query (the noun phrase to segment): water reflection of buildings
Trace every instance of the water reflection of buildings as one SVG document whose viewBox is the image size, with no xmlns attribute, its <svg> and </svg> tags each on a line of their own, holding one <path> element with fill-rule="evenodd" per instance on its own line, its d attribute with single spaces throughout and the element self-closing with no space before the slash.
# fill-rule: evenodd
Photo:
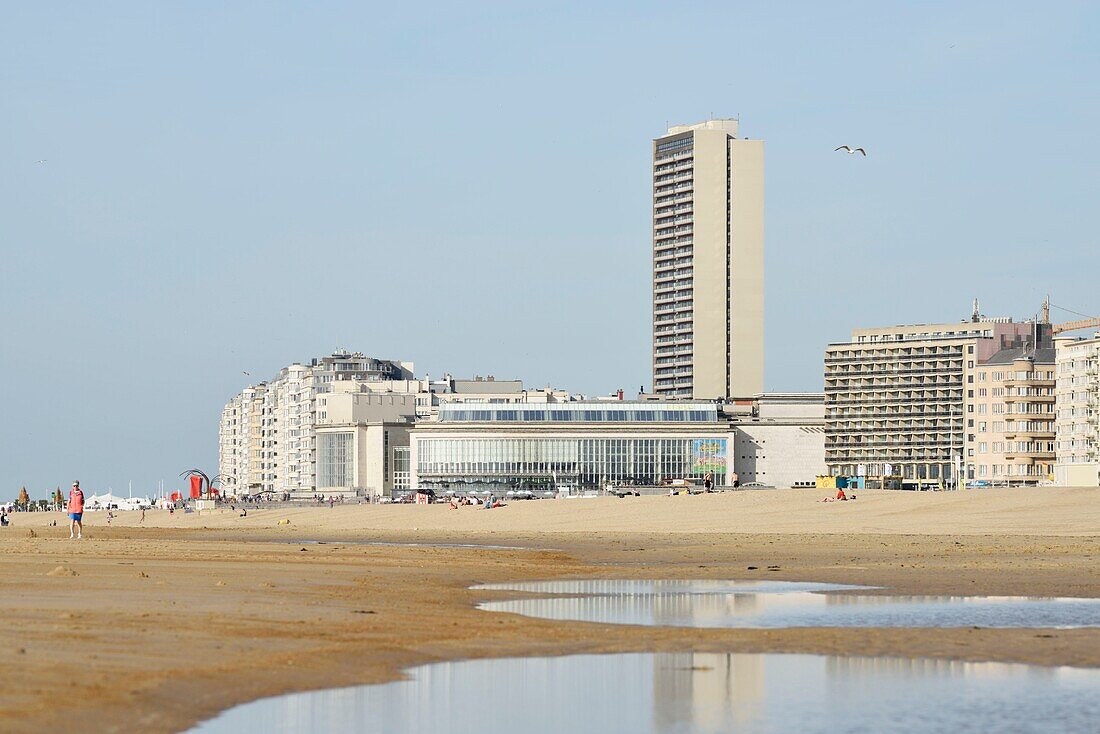
<svg viewBox="0 0 1100 734">
<path fill-rule="evenodd" d="M 732 724 L 741 725 L 761 717 L 765 694 L 765 657 L 761 655 L 705 653 L 654 654 L 653 661 L 653 715 L 655 731 L 720 731 Z"/>
<path fill-rule="evenodd" d="M 878 680 L 886 678 L 902 679 L 955 678 L 978 678 L 986 676 L 999 677 L 1023 673 L 1046 678 L 1056 678 L 1059 673 L 1059 668 L 1007 663 L 980 663 L 928 658 L 862 657 L 839 657 L 831 656 L 826 658 L 826 668 L 830 683 L 844 685 L 862 678 L 872 678 Z"/>
</svg>

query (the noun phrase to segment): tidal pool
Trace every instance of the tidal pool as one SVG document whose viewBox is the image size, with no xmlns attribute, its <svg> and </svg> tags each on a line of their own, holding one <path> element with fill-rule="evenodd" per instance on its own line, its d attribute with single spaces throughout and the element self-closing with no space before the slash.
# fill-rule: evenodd
<svg viewBox="0 0 1100 734">
<path fill-rule="evenodd" d="M 276 733 L 548 734 L 597 732 L 601 734 L 681 734 L 798 732 L 802 734 L 857 732 L 1093 732 L 1100 717 L 1100 670 L 910 659 L 806 655 L 685 653 L 681 654 L 625 654 L 481 660 L 435 664 L 410 669 L 408 681 L 272 697 L 233 708 L 191 730 L 204 734 Z"/>
<path fill-rule="evenodd" d="M 987 627 L 1067 628 L 1100 626 L 1100 599 L 1036 597 L 922 596 L 868 593 L 873 587 L 795 582 L 577 580 L 484 585 L 473 588 L 564 595 L 560 596 L 484 602 L 478 608 L 547 619 L 658 626 L 756 628 L 814 627 Z"/>
</svg>

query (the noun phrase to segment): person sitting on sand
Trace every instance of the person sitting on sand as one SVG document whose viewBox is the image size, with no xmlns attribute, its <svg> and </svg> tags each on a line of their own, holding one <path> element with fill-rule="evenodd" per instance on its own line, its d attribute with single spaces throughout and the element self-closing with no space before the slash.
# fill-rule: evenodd
<svg viewBox="0 0 1100 734">
<path fill-rule="evenodd" d="M 839 488 L 835 499 L 841 501 L 845 501 L 848 499 L 843 489 Z"/>
</svg>

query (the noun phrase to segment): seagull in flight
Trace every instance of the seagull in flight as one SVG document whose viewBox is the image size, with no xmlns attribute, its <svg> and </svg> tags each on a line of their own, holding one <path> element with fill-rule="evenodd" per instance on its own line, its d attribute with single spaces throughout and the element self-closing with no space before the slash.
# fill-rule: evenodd
<svg viewBox="0 0 1100 734">
<path fill-rule="evenodd" d="M 34 162 L 37 164 L 44 164 L 48 161 L 45 159 L 41 159 Z"/>
<path fill-rule="evenodd" d="M 247 376 L 251 376 L 250 373 L 251 372 L 243 371 L 242 370 L 242 374 L 246 375 Z"/>
<path fill-rule="evenodd" d="M 842 150 L 846 151 L 849 154 L 861 153 L 865 158 L 867 154 L 865 150 L 861 147 L 854 149 L 847 145 L 842 145 L 834 149 L 834 152 Z"/>
</svg>

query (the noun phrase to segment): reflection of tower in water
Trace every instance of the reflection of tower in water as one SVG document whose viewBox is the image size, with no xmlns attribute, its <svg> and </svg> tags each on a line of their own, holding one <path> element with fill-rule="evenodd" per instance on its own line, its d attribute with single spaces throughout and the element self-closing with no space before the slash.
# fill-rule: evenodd
<svg viewBox="0 0 1100 734">
<path fill-rule="evenodd" d="M 653 695 L 655 732 L 678 731 L 719 731 L 728 728 L 730 724 L 744 724 L 757 718 L 762 714 L 765 680 L 764 656 L 751 654 L 707 653 L 654 654 Z"/>
</svg>

